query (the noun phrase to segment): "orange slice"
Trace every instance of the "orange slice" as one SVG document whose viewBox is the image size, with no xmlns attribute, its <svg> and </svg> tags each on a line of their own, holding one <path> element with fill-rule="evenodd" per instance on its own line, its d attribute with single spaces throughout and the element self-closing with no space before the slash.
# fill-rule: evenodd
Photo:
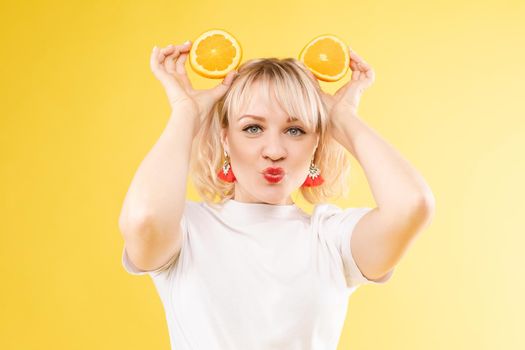
<svg viewBox="0 0 525 350">
<path fill-rule="evenodd" d="M 312 40 L 304 47 L 299 55 L 299 60 L 305 64 L 319 80 L 331 82 L 337 81 L 344 77 L 349 67 L 350 59 L 349 51 L 347 46 L 341 39 L 334 35 L 329 34 L 325 34 L 317 37 Z"/>
<path fill-rule="evenodd" d="M 229 33 L 220 29 L 211 29 L 201 34 L 193 43 L 189 55 L 189 59 L 190 65 L 195 72 L 204 77 L 217 79 L 225 77 L 229 71 L 236 69 L 239 65 L 242 57 L 242 48 L 238 41 Z"/>
</svg>

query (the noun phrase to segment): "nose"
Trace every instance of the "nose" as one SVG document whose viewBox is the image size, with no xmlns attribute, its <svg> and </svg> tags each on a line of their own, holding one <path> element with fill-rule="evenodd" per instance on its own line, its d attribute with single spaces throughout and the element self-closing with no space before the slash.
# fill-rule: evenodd
<svg viewBox="0 0 525 350">
<path fill-rule="evenodd" d="M 262 154 L 264 158 L 268 158 L 274 161 L 276 161 L 286 157 L 287 155 L 287 151 L 285 146 L 279 135 L 275 136 L 268 136 L 265 145 L 263 148 L 263 152 Z"/>
</svg>

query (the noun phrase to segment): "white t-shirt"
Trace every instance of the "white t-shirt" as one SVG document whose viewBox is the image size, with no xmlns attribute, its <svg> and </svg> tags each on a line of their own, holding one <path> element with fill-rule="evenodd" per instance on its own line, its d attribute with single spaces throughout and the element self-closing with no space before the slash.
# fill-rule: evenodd
<svg viewBox="0 0 525 350">
<path fill-rule="evenodd" d="M 311 216 L 295 205 L 274 205 L 228 200 L 222 207 L 216 208 L 205 203 L 187 200 L 181 222 L 183 239 L 180 255 L 155 271 L 143 271 L 134 266 L 123 249 L 122 262 L 127 272 L 134 275 L 148 274 L 152 279 L 164 305 L 172 350 L 319 350 L 336 349 L 345 319 L 349 297 L 359 285 L 368 283 L 381 284 L 387 282 L 392 276 L 394 269 L 378 280 L 367 280 L 359 270 L 350 252 L 350 238 L 357 221 L 372 208 L 340 208 L 331 204 L 317 204 Z"/>
</svg>

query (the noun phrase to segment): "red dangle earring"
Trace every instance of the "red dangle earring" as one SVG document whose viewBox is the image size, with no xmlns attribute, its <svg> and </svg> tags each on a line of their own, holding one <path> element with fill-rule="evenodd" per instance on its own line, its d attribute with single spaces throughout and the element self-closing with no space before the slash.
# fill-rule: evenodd
<svg viewBox="0 0 525 350">
<path fill-rule="evenodd" d="M 228 182 L 232 183 L 236 180 L 235 175 L 234 175 L 230 165 L 229 160 L 228 154 L 224 151 L 225 159 L 222 167 L 217 174 L 220 179 L 226 182 Z"/>
<path fill-rule="evenodd" d="M 309 169 L 309 173 L 307 177 L 302 186 L 303 187 L 313 187 L 321 185 L 324 181 L 324 180 L 320 174 L 320 172 L 319 168 L 315 166 L 312 158 L 312 161 Z"/>
</svg>

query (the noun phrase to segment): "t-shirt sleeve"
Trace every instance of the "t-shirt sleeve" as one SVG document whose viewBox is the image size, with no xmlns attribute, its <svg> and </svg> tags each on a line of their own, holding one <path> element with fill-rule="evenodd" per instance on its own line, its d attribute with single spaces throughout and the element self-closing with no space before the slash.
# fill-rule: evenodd
<svg viewBox="0 0 525 350">
<path fill-rule="evenodd" d="M 328 245 L 334 249 L 341 258 L 347 287 L 355 287 L 365 284 L 383 284 L 390 280 L 395 269 L 391 270 L 385 275 L 379 279 L 374 280 L 366 278 L 357 265 L 351 252 L 350 245 L 351 237 L 355 227 L 361 218 L 374 208 L 363 207 L 357 208 L 347 208 L 343 209 L 331 204 L 324 204 L 316 206 L 314 213 L 314 218 L 317 222 L 319 235 Z"/>
<path fill-rule="evenodd" d="M 176 264 L 182 252 L 183 247 L 186 240 L 187 230 L 186 214 L 184 212 L 181 221 L 181 228 L 182 240 L 181 249 L 180 253 L 175 255 L 167 262 L 162 266 L 156 269 L 152 270 L 142 270 L 135 266 L 128 256 L 125 244 L 122 253 L 122 264 L 124 268 L 129 274 L 136 275 L 142 275 L 146 274 L 152 277 L 156 277 L 163 273 L 167 272 L 171 268 Z"/>
</svg>

